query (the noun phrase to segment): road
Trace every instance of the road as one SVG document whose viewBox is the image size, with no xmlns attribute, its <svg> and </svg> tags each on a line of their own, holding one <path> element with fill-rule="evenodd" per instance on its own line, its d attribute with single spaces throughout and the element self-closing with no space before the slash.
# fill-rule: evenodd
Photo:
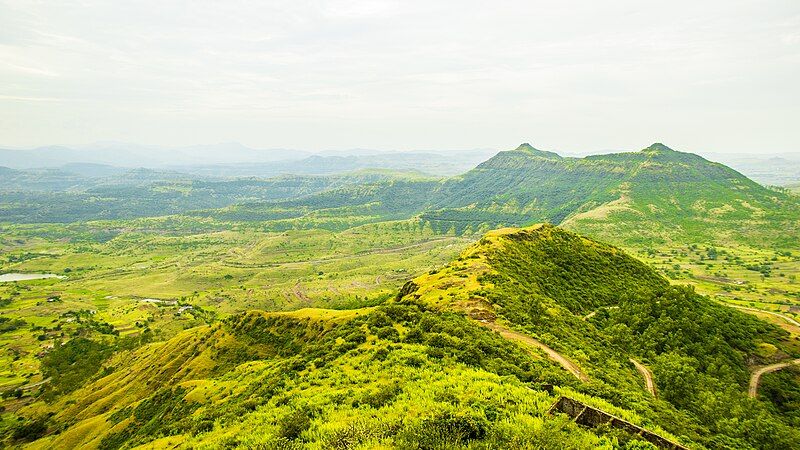
<svg viewBox="0 0 800 450">
<path fill-rule="evenodd" d="M 497 332 L 502 336 L 507 339 L 523 343 L 540 349 L 545 352 L 550 359 L 558 363 L 564 368 L 580 380 L 585 382 L 589 380 L 588 376 L 582 372 L 578 366 L 565 356 L 559 353 L 545 344 L 527 335 L 514 331 L 494 322 L 484 321 L 476 321 L 481 325 Z"/>
<path fill-rule="evenodd" d="M 730 303 L 724 302 L 723 304 L 737 309 L 759 313 L 769 314 L 778 317 L 795 326 L 800 327 L 800 323 L 794 319 L 785 315 L 778 313 L 755 308 L 746 307 Z"/>
<path fill-rule="evenodd" d="M 583 318 L 584 321 L 588 320 L 596 315 L 599 310 L 604 309 L 608 310 L 615 309 L 619 309 L 619 306 L 609 306 L 607 307 L 600 307 L 597 309 L 591 312 L 585 316 Z"/>
<path fill-rule="evenodd" d="M 643 377 L 645 381 L 647 391 L 651 393 L 655 397 L 657 397 L 654 380 L 651 371 L 645 366 L 639 362 L 631 358 L 629 361 L 634 364 L 635 367 Z"/>
<path fill-rule="evenodd" d="M 762 367 L 753 372 L 750 379 L 748 394 L 750 398 L 756 398 L 761 376 L 765 374 L 780 370 L 794 364 L 800 364 L 800 359 L 795 359 L 795 360 L 774 364 Z"/>
</svg>

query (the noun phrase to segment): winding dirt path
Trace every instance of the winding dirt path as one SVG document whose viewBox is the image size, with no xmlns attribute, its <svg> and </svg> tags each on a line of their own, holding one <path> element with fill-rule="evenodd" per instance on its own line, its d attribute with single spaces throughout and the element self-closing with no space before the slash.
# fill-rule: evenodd
<svg viewBox="0 0 800 450">
<path fill-rule="evenodd" d="M 635 367 L 645 380 L 646 389 L 653 397 L 657 397 L 657 395 L 652 373 L 646 366 L 635 360 L 631 358 L 629 360 Z"/>
<path fill-rule="evenodd" d="M 514 331 L 494 322 L 484 321 L 476 321 L 481 325 L 497 332 L 502 336 L 507 339 L 523 343 L 540 349 L 545 352 L 550 359 L 558 363 L 578 379 L 585 382 L 589 380 L 588 376 L 581 371 L 579 367 L 565 356 L 559 353 L 545 344 L 527 335 Z"/>
<path fill-rule="evenodd" d="M 780 313 L 759 309 L 742 306 L 726 302 L 725 305 L 733 308 L 751 312 L 768 314 L 774 316 L 778 317 L 782 319 L 790 324 L 795 326 L 800 327 L 800 323 L 794 319 Z"/>
<path fill-rule="evenodd" d="M 606 310 L 619 309 L 619 306 L 610 306 L 606 307 L 600 307 L 591 312 L 581 319 L 585 321 L 590 319 L 596 315 L 600 310 L 604 309 Z"/>
<path fill-rule="evenodd" d="M 20 389 L 24 391 L 31 390 L 37 387 L 47 383 L 51 381 L 51 378 L 48 378 L 41 381 L 23 386 L 22 386 L 18 389 Z"/>
<path fill-rule="evenodd" d="M 795 360 L 769 365 L 759 368 L 752 373 L 749 384 L 748 394 L 750 398 L 756 398 L 761 376 L 767 373 L 770 373 L 790 366 L 796 364 L 800 364 L 800 359 L 795 359 Z"/>
</svg>

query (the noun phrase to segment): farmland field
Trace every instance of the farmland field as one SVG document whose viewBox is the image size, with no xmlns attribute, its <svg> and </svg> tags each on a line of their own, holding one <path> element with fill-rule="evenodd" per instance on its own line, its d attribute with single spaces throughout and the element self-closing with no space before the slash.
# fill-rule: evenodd
<svg viewBox="0 0 800 450">
<path fill-rule="evenodd" d="M 412 220 L 358 226 L 341 232 L 321 230 L 295 230 L 283 232 L 264 232 L 248 224 L 218 223 L 210 227 L 229 230 L 193 233 L 185 218 L 179 227 L 162 227 L 152 223 L 110 222 L 75 225 L 9 225 L 3 227 L 1 272 L 54 273 L 64 278 L 0 283 L 0 317 L 14 321 L 24 317 L 29 325 L 0 333 L 0 356 L 6 368 L 0 376 L 0 389 L 5 390 L 41 380 L 36 355 L 74 334 L 138 336 L 145 332 L 156 339 L 166 339 L 180 330 L 222 318 L 236 311 L 255 309 L 278 311 L 308 307 L 351 308 L 380 303 L 408 279 L 449 261 L 471 240 L 465 237 L 435 235 L 418 221 Z"/>
</svg>

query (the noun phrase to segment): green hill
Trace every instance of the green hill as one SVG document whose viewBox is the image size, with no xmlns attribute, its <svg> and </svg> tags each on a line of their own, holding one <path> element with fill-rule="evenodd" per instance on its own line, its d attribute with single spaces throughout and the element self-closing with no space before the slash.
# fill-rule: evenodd
<svg viewBox="0 0 800 450">
<path fill-rule="evenodd" d="M 501 153 L 459 178 L 448 180 L 435 197 L 422 217 L 440 231 L 452 229 L 458 232 L 481 227 L 503 225 L 516 226 L 537 222 L 554 223 L 617 242 L 718 239 L 729 236 L 740 239 L 769 236 L 762 229 L 797 229 L 800 207 L 797 200 L 785 194 L 762 187 L 734 170 L 692 154 L 674 151 L 662 144 L 655 144 L 639 152 L 590 156 L 583 158 L 562 158 L 552 153 L 538 151 L 526 144 L 514 150 Z"/>
<path fill-rule="evenodd" d="M 547 413 L 559 395 L 571 397 L 692 448 L 790 448 L 800 443 L 800 433 L 763 401 L 746 399 L 748 368 L 766 358 L 760 350 L 768 345 L 774 358 L 797 352 L 780 329 L 738 312 L 715 304 L 688 289 L 672 287 L 645 265 L 615 248 L 548 225 L 525 228 L 491 231 L 450 264 L 408 282 L 393 300 L 376 307 L 342 311 L 308 309 L 287 313 L 245 312 L 214 324 L 186 330 L 170 340 L 119 351 L 99 364 L 78 388 L 69 392 L 57 385 L 74 371 L 86 375 L 81 361 L 57 365 L 65 372 L 44 389 L 42 399 L 17 411 L 25 419 L 14 425 L 5 443 L 41 448 L 379 448 L 569 448 L 651 448 L 635 436 L 612 428 L 583 429 L 564 416 Z M 651 368 L 660 397 L 652 397 L 631 358 Z"/>
</svg>

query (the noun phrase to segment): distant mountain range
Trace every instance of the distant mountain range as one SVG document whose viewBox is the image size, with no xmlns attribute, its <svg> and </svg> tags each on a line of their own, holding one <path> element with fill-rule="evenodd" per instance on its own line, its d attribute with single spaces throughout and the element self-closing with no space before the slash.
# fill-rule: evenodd
<svg viewBox="0 0 800 450">
<path fill-rule="evenodd" d="M 786 154 L 768 155 L 760 157 L 745 155 L 723 155 L 711 155 L 715 160 L 723 163 L 745 174 L 750 178 L 760 183 L 768 185 L 783 186 L 794 183 L 795 184 L 800 182 L 800 154 Z"/>
<path fill-rule="evenodd" d="M 731 168 L 690 153 L 678 152 L 662 144 L 654 144 L 641 151 L 580 157 L 565 157 L 524 144 L 513 150 L 501 152 L 462 174 L 446 178 L 423 175 L 439 161 L 444 168 L 448 162 L 421 154 L 390 154 L 355 156 L 309 156 L 301 160 L 242 166 L 193 166 L 194 174 L 175 170 L 125 169 L 94 163 L 66 164 L 58 168 L 19 170 L 6 169 L 0 172 L 0 202 L 5 222 L 69 222 L 97 219 L 117 219 L 187 213 L 212 219 L 261 222 L 267 227 L 291 228 L 295 223 L 273 221 L 309 219 L 321 228 L 324 221 L 343 228 L 357 216 L 361 222 L 419 217 L 437 233 L 474 234 L 501 226 L 521 226 L 538 222 L 550 222 L 619 244 L 730 239 L 742 242 L 762 238 L 776 244 L 800 233 L 800 199 L 784 190 L 766 188 Z M 248 178 L 218 178 L 229 170 L 249 170 L 258 175 Z"/>
<path fill-rule="evenodd" d="M 251 148 L 235 142 L 177 147 L 165 147 L 116 142 L 100 142 L 83 146 L 47 146 L 30 149 L 0 149 L 0 166 L 18 169 L 58 168 L 70 173 L 88 177 L 106 177 L 120 174 L 131 168 L 144 168 L 175 171 L 195 176 L 212 177 L 270 177 L 280 175 L 321 175 L 341 173 L 355 170 L 376 168 L 404 171 L 412 170 L 439 176 L 451 176 L 466 172 L 493 155 L 494 151 L 488 149 L 460 150 L 384 151 L 358 148 L 317 152 L 281 148 L 263 149 Z M 800 183 L 800 154 L 783 154 L 749 155 L 714 153 L 703 153 L 707 158 L 726 164 L 761 184 L 779 186 Z M 600 156 L 598 152 L 574 154 L 581 157 Z M 618 152 L 609 151 L 602 154 Z"/>
<path fill-rule="evenodd" d="M 266 162 L 284 160 L 297 160 L 311 155 L 311 153 L 295 150 L 280 149 L 260 150 L 247 147 L 237 143 L 227 143 L 170 148 L 113 142 L 103 142 L 80 147 L 48 146 L 22 150 L 12 149 L 0 149 L 0 165 L 18 169 L 56 167 L 74 163 L 88 163 L 132 168 L 139 167 L 161 167 L 173 165 L 192 165 Z"/>
<path fill-rule="evenodd" d="M 279 149 L 253 149 L 237 143 L 228 143 L 169 148 L 122 143 L 108 142 L 79 147 L 51 146 L 28 149 L 0 149 L 0 166 L 18 169 L 58 168 L 76 174 L 89 177 L 113 176 L 131 168 L 167 169 L 198 176 L 233 177 L 249 176 L 270 177 L 284 174 L 313 175 L 333 174 L 362 169 L 377 168 L 406 171 L 413 170 L 436 175 L 453 175 L 470 169 L 490 155 L 490 150 L 472 150 L 459 153 L 457 158 L 446 152 L 386 152 L 364 149 L 355 149 L 347 151 L 330 151 L 317 154 L 301 150 Z"/>
</svg>

